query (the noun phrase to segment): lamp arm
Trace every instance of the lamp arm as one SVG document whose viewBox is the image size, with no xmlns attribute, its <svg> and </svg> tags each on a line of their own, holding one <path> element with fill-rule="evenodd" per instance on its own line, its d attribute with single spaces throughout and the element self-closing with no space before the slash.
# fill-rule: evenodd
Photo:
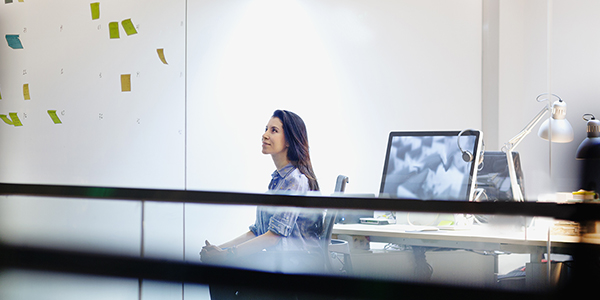
<svg viewBox="0 0 600 300">
<path fill-rule="evenodd" d="M 518 145 L 531 131 L 542 119 L 549 110 L 549 106 L 545 106 L 525 127 L 525 128 L 503 146 L 503 149 L 508 152 L 516 148 Z"/>
<path fill-rule="evenodd" d="M 524 195 L 522 194 L 520 186 L 517 181 L 515 167 L 512 152 L 519 144 L 543 118 L 545 114 L 549 111 L 549 107 L 545 106 L 526 126 L 523 130 L 505 144 L 502 149 L 506 154 L 510 180 L 513 197 L 513 199 L 520 202 L 524 201 Z"/>
</svg>

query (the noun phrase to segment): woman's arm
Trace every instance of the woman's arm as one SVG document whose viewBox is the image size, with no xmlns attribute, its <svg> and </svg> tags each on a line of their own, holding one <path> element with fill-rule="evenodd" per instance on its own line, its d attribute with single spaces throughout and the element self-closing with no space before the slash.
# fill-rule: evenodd
<svg viewBox="0 0 600 300">
<path fill-rule="evenodd" d="M 261 251 L 266 248 L 275 246 L 279 241 L 283 237 L 271 231 L 267 231 L 266 233 L 257 237 L 240 244 L 236 246 L 236 251 L 237 256 L 242 256 L 252 254 Z"/>
<path fill-rule="evenodd" d="M 232 240 L 218 246 L 220 248 L 228 248 L 243 243 L 252 239 L 256 238 L 255 234 L 251 231 L 247 231 L 247 232 L 240 236 Z"/>
<path fill-rule="evenodd" d="M 270 231 L 262 235 L 255 237 L 253 233 L 251 231 L 235 239 L 220 246 L 211 245 L 207 240 L 206 242 L 206 246 L 202 248 L 201 257 L 203 262 L 211 262 L 216 263 L 224 261 L 232 256 L 238 257 L 255 253 L 275 245 L 279 242 L 282 237 L 274 232 Z M 244 241 L 236 245 L 234 242 L 238 242 L 240 241 Z M 225 251 L 223 248 L 231 248 Z"/>
</svg>

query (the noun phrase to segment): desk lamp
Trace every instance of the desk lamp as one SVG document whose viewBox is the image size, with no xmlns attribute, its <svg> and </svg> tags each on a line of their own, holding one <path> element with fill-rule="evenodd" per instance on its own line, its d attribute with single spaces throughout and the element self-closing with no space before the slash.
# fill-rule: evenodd
<svg viewBox="0 0 600 300">
<path fill-rule="evenodd" d="M 537 135 L 544 139 L 559 143 L 566 143 L 572 141 L 574 136 L 572 127 L 566 118 L 566 104 L 561 98 L 554 94 L 551 94 L 558 99 L 552 104 L 552 115 L 551 119 L 547 119 L 540 127 Z M 514 200 L 522 202 L 524 199 L 520 186 L 517 180 L 512 152 L 518 145 L 542 119 L 547 112 L 551 110 L 547 104 L 533 119 L 525 128 L 503 146 L 501 150 L 506 153 L 512 192 Z M 539 99 L 541 97 L 549 94 L 541 94 L 536 97 L 537 102 L 541 102 L 550 99 Z"/>
<path fill-rule="evenodd" d="M 583 118 L 587 123 L 587 137 L 579 146 L 576 153 L 576 159 L 584 161 L 582 168 L 582 178 L 581 188 L 585 190 L 600 192 L 600 188 L 600 130 L 600 121 L 595 119 L 594 115 L 590 114 L 584 114 Z"/>
</svg>

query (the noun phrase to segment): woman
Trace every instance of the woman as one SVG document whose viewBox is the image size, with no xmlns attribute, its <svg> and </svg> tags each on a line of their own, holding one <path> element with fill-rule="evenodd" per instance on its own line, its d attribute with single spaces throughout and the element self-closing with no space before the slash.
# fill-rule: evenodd
<svg viewBox="0 0 600 300">
<path fill-rule="evenodd" d="M 248 232 L 226 243 L 216 246 L 207 241 L 200 254 L 202 262 L 215 263 L 220 263 L 228 261 L 243 264 L 242 259 L 263 250 L 296 251 L 294 250 L 309 251 L 319 249 L 319 238 L 322 232 L 322 213 L 301 213 L 295 209 L 259 207 L 256 213 L 256 220 Z M 319 186 L 311 165 L 306 127 L 302 119 L 295 113 L 283 110 L 276 110 L 266 126 L 265 132 L 262 136 L 262 153 L 271 155 L 276 168 L 272 175 L 272 179 L 268 187 L 270 191 L 292 191 L 296 192 L 319 191 Z M 246 260 L 256 262 L 255 258 Z"/>
</svg>

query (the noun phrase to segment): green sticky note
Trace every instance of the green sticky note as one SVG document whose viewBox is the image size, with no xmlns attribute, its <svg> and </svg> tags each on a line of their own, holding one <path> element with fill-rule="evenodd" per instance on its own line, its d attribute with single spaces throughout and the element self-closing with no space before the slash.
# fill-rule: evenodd
<svg viewBox="0 0 600 300">
<path fill-rule="evenodd" d="M 14 126 L 23 126 L 23 125 L 18 117 L 17 113 L 9 113 L 9 115 L 11 118 Z"/>
<path fill-rule="evenodd" d="M 132 22 L 131 19 L 127 19 L 122 21 L 122 24 L 125 31 L 128 36 L 130 35 L 137 34 L 135 27 Z"/>
<path fill-rule="evenodd" d="M 100 18 L 100 2 L 90 3 L 91 11 L 92 20 L 96 20 Z"/>
<path fill-rule="evenodd" d="M 30 95 L 29 84 L 23 84 L 23 92 L 24 100 L 31 100 Z"/>
<path fill-rule="evenodd" d="M 13 3 L 13 0 L 5 0 L 5 4 Z"/>
<path fill-rule="evenodd" d="M 10 47 L 13 49 L 23 49 L 23 46 L 21 42 L 18 34 L 6 34 L 5 36 L 9 47 Z"/>
<path fill-rule="evenodd" d="M 438 225 L 439 226 L 446 226 L 453 225 L 453 221 L 445 220 L 441 221 Z"/>
<path fill-rule="evenodd" d="M 23 126 L 23 125 L 18 117 L 17 113 L 9 113 L 9 116 L 5 115 L 4 114 L 0 115 L 0 119 L 2 119 L 6 124 L 16 126 Z"/>
<path fill-rule="evenodd" d="M 120 38 L 119 31 L 119 26 L 118 22 L 110 22 L 109 24 L 109 28 L 110 38 L 112 39 L 116 39 Z"/>
<path fill-rule="evenodd" d="M 63 124 L 57 115 L 56 110 L 49 110 L 47 111 L 50 117 L 54 123 L 55 124 Z"/>
<path fill-rule="evenodd" d="M 13 124 L 12 120 L 7 117 L 7 115 L 1 114 L 0 115 L 0 119 L 2 119 L 5 123 L 9 125 L 13 125 Z"/>
</svg>

